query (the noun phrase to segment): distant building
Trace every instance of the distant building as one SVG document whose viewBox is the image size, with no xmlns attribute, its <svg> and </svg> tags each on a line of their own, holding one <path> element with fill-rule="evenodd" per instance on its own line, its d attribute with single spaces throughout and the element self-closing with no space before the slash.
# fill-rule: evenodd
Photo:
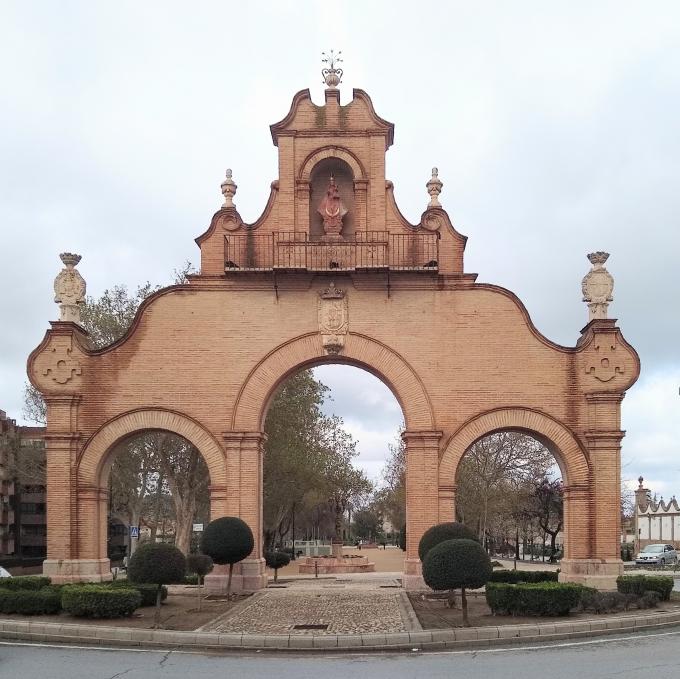
<svg viewBox="0 0 680 679">
<path fill-rule="evenodd" d="M 639 486 L 635 492 L 635 511 L 633 519 L 633 534 L 638 548 L 654 543 L 665 543 L 672 544 L 676 547 L 680 547 L 680 507 L 674 495 L 667 503 L 661 498 L 657 501 L 652 498 L 650 490 L 643 486 L 644 478 L 639 476 Z"/>
<path fill-rule="evenodd" d="M 22 479 L 16 464 L 17 456 L 21 457 L 21 450 L 33 446 L 43 447 L 45 427 L 17 426 L 15 420 L 8 418 L 5 412 L 0 409 L 0 558 L 10 557 L 19 565 L 24 560 L 44 559 L 46 552 L 46 493 L 44 483 L 26 478 Z"/>
</svg>

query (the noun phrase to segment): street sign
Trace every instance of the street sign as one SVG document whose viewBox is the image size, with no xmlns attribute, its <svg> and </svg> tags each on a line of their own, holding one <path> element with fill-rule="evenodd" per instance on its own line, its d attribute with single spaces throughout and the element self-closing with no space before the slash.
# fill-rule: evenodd
<svg viewBox="0 0 680 679">
<path fill-rule="evenodd" d="M 137 526 L 129 526 L 129 536 L 132 538 L 139 538 L 139 527 Z"/>
<path fill-rule="evenodd" d="M 194 523 L 193 526 L 193 531 L 196 532 L 202 532 L 203 530 L 203 523 Z"/>
</svg>

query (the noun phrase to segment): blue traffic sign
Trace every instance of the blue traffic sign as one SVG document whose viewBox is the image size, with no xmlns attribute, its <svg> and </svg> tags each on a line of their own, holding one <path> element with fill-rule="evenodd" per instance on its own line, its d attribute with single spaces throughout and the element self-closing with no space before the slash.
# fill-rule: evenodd
<svg viewBox="0 0 680 679">
<path fill-rule="evenodd" d="M 137 526 L 129 526 L 129 536 L 133 538 L 138 538 L 139 536 L 139 527 Z"/>
</svg>

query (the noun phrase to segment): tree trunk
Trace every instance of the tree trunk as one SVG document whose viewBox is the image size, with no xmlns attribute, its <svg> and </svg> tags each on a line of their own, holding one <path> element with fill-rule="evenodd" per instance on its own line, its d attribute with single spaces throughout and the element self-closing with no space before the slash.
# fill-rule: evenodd
<svg viewBox="0 0 680 679">
<path fill-rule="evenodd" d="M 158 629 L 160 625 L 161 611 L 162 586 L 159 584 L 158 586 L 156 598 L 156 608 L 154 622 L 154 628 Z"/>
<path fill-rule="evenodd" d="M 198 588 L 197 586 L 198 596 L 198 608 L 199 612 L 201 611 L 202 607 L 202 599 L 201 584 L 202 578 L 199 574 L 197 577 Z"/>
<path fill-rule="evenodd" d="M 274 583 L 277 583 L 278 572 L 278 568 L 275 568 L 274 571 Z"/>
<path fill-rule="evenodd" d="M 130 526 L 135 526 L 139 530 L 140 517 L 138 511 L 133 511 L 135 512 L 131 512 L 130 521 Z M 139 540 L 139 531 L 137 537 L 129 537 L 130 552 L 130 556 L 132 556 L 136 550 Z M 129 534 L 129 528 L 128 530 L 128 536 Z"/>
<path fill-rule="evenodd" d="M 454 610 L 457 606 L 456 605 L 455 594 L 455 590 L 451 589 L 448 593 L 447 606 L 449 608 L 453 608 Z"/>
<path fill-rule="evenodd" d="M 467 600 L 465 588 L 461 588 L 461 604 L 463 621 L 463 625 L 466 627 L 470 626 L 469 624 L 468 613 Z"/>
<path fill-rule="evenodd" d="M 232 582 L 233 564 L 229 563 L 229 570 L 227 588 L 227 599 L 229 600 L 231 597 L 231 586 Z"/>
<path fill-rule="evenodd" d="M 192 531 L 192 527 L 194 515 L 194 502 L 188 502 L 176 507 L 176 518 L 175 545 L 183 554 L 187 555 L 190 550 Z"/>
</svg>

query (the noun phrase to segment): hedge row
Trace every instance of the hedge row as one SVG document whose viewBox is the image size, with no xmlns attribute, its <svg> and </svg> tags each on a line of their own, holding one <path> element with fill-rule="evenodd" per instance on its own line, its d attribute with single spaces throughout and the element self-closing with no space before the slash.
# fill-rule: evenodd
<svg viewBox="0 0 680 679">
<path fill-rule="evenodd" d="M 48 586 L 37 589 L 20 589 L 0 588 L 0 613 L 5 614 L 42 615 L 58 613 L 61 609 L 61 587 Z"/>
<path fill-rule="evenodd" d="M 558 582 L 558 571 L 540 571 L 504 570 L 498 570 L 493 572 L 489 581 L 497 583 L 507 583 L 511 584 L 524 583 Z"/>
<path fill-rule="evenodd" d="M 629 575 L 631 576 L 619 576 L 617 579 L 617 588 L 618 592 L 626 594 L 634 594 L 638 596 L 643 596 L 646 592 L 653 591 L 657 592 L 663 601 L 669 601 L 674 584 L 674 578 L 666 576 Z"/>
<path fill-rule="evenodd" d="M 49 577 L 39 576 L 16 576 L 18 577 L 0 578 L 0 590 L 10 590 L 14 591 L 21 590 L 39 590 L 50 585 L 51 581 Z"/>
<path fill-rule="evenodd" d="M 136 589 L 128 588 L 121 588 L 115 589 L 105 585 L 83 585 L 74 587 L 68 587 L 63 589 L 61 600 L 62 607 L 65 612 L 75 616 L 98 618 L 112 618 L 129 616 L 141 605 L 142 595 Z"/>
<path fill-rule="evenodd" d="M 576 584 L 551 582 L 516 584 L 489 582 L 486 587 L 486 600 L 493 614 L 561 616 L 566 615 L 580 603 L 582 587 Z"/>
<path fill-rule="evenodd" d="M 157 593 L 157 585 L 153 584 L 149 584 L 133 583 L 129 580 L 124 579 L 122 580 L 116 580 L 103 585 L 111 589 L 130 589 L 137 590 L 141 596 L 140 607 L 155 606 Z M 161 601 L 166 601 L 168 594 L 168 589 L 164 584 L 161 588 Z"/>
</svg>

